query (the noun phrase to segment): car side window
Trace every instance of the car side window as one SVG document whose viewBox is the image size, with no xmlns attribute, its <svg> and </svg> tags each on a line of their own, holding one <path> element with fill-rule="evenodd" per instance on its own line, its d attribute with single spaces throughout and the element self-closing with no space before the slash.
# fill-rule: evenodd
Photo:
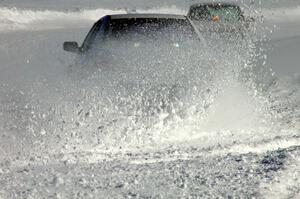
<svg viewBox="0 0 300 199">
<path fill-rule="evenodd" d="M 93 37 L 95 37 L 95 32 L 96 32 L 95 30 L 99 28 L 99 25 L 100 27 L 102 23 L 102 19 L 100 20 L 96 23 L 93 26 L 86 37 L 83 43 L 81 49 L 82 47 L 83 51 L 85 51 L 90 48 L 91 42 L 92 44 Z"/>
<path fill-rule="evenodd" d="M 96 23 L 92 28 L 88 34 L 82 46 L 82 47 L 84 51 L 87 50 L 92 46 L 96 39 L 97 40 L 104 39 L 104 37 L 106 33 L 108 30 L 109 25 L 110 21 L 110 16 L 105 16 Z M 103 38 L 100 38 L 101 37 Z"/>
</svg>

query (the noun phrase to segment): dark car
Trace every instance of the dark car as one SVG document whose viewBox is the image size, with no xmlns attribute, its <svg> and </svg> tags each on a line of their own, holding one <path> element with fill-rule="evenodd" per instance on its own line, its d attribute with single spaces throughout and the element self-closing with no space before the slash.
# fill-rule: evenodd
<svg viewBox="0 0 300 199">
<path fill-rule="evenodd" d="M 198 28 L 203 31 L 218 32 L 228 32 L 233 33 L 231 32 L 243 33 L 249 28 L 250 24 L 255 19 L 251 18 L 245 17 L 241 9 L 237 4 L 231 3 L 202 3 L 196 4 L 191 6 L 187 16 L 192 20 L 196 22 Z"/>
<path fill-rule="evenodd" d="M 130 95 L 135 96 L 138 92 L 138 96 L 143 95 L 143 99 L 141 103 L 148 108 L 158 106 L 158 109 L 168 109 L 167 107 L 179 98 L 181 88 L 188 87 L 184 84 L 192 83 L 193 77 L 199 78 L 196 73 L 201 67 L 199 52 L 195 47 L 201 47 L 202 51 L 206 51 L 202 42 L 201 35 L 187 16 L 179 15 L 151 14 L 123 14 L 121 15 L 110 15 L 102 17 L 99 21 L 97 21 L 89 32 L 81 46 L 74 42 L 65 42 L 63 47 L 65 51 L 73 52 L 78 54 L 74 64 L 70 66 L 72 73 L 79 73 L 83 74 L 82 79 L 88 79 L 91 74 L 96 74 L 95 76 L 102 81 L 101 84 L 104 85 L 104 81 L 109 82 L 109 86 L 113 85 L 114 88 L 109 90 L 118 90 L 127 96 Z"/>
<path fill-rule="evenodd" d="M 98 41 L 104 42 L 109 39 L 118 37 L 120 38 L 125 35 L 137 36 L 145 36 L 149 38 L 156 39 L 160 39 L 169 37 L 169 39 L 173 39 L 175 42 L 176 39 L 183 40 L 185 36 L 187 38 L 200 38 L 201 36 L 197 30 L 186 16 L 178 15 L 154 14 L 124 14 L 120 15 L 108 15 L 103 17 L 98 21 L 94 25 L 86 37 L 83 43 L 80 47 L 76 42 L 64 42 L 64 50 L 81 54 L 83 53 L 87 53 L 93 46 Z M 170 31 L 172 28 L 174 32 Z M 174 36 L 178 37 L 174 39 Z"/>
</svg>

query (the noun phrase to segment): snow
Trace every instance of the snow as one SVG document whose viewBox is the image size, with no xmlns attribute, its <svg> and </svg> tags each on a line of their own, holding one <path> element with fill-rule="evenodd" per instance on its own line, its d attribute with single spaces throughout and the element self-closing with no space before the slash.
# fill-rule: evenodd
<svg viewBox="0 0 300 199">
<path fill-rule="evenodd" d="M 217 198 L 299 198 L 300 108 L 300 84 L 299 49 L 300 35 L 299 2 L 290 0 L 286 1 L 267 0 L 260 3 L 256 0 L 250 13 L 261 13 L 264 17 L 264 23 L 260 24 L 259 36 L 265 36 L 264 42 L 256 41 L 247 43 L 247 47 L 225 46 L 226 52 L 218 56 L 207 55 L 207 60 L 212 61 L 213 70 L 207 70 L 205 76 L 212 79 L 212 87 L 203 91 L 201 87 L 195 87 L 183 103 L 184 112 L 176 111 L 177 116 L 165 114 L 161 115 L 153 121 L 147 120 L 136 111 L 134 115 L 129 115 L 139 101 L 139 94 L 128 98 L 118 95 L 106 86 L 110 80 L 80 80 L 68 75 L 68 66 L 72 63 L 75 56 L 62 50 L 62 42 L 72 40 L 81 43 L 88 30 L 97 19 L 107 14 L 124 13 L 133 8 L 138 12 L 184 14 L 188 3 L 172 1 L 152 1 L 147 3 L 131 1 L 86 1 L 72 0 L 39 1 L 1 0 L 0 5 L 0 185 L 0 198 Z M 264 60 L 255 62 L 257 66 L 249 67 L 247 58 L 251 57 L 253 45 L 256 50 L 263 47 L 257 57 Z M 243 72 L 247 74 L 249 69 L 257 78 L 246 83 L 239 78 Z M 201 78 L 202 84 L 211 85 L 205 79 Z M 213 48 L 213 52 L 221 52 L 222 49 Z M 143 67 L 148 63 L 141 62 Z"/>
</svg>

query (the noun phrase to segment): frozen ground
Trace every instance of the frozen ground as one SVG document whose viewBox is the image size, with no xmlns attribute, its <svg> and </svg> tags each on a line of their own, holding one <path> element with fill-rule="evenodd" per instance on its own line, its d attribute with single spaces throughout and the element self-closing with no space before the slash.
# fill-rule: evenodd
<svg viewBox="0 0 300 199">
<path fill-rule="evenodd" d="M 172 1 L 153 1 L 145 5 L 140 2 L 96 1 L 83 2 L 74 0 L 71 5 L 65 1 L 42 1 L 0 0 L 0 156 L 0 198 L 251 198 L 300 198 L 300 69 L 299 65 L 300 47 L 300 4 L 296 1 L 263 1 L 260 6 L 258 0 L 252 5 L 257 12 L 262 11 L 266 21 L 258 31 L 259 39 L 245 48 L 229 51 L 222 56 L 216 57 L 213 63 L 223 69 L 215 70 L 218 78 L 214 81 L 215 88 L 221 92 L 214 96 L 208 109 L 203 112 L 193 112 L 193 106 L 187 108 L 188 118 L 174 118 L 166 124 L 159 121 L 150 127 L 134 121 L 141 119 L 124 116 L 113 107 L 107 105 L 100 87 L 92 82 L 76 81 L 68 76 L 68 67 L 75 56 L 62 51 L 62 43 L 67 40 L 73 40 L 81 42 L 94 21 L 108 13 L 125 12 L 124 7 L 135 7 L 140 12 L 186 13 L 184 9 L 188 3 Z M 251 85 L 239 81 L 231 72 L 244 66 L 252 45 L 260 61 L 254 61 L 255 80 L 264 85 L 255 84 Z M 192 102 L 200 105 L 204 97 Z"/>
</svg>

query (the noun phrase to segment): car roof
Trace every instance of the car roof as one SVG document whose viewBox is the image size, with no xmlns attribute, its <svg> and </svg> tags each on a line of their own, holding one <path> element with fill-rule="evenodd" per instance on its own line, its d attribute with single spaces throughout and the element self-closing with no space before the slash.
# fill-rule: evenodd
<svg viewBox="0 0 300 199">
<path fill-rule="evenodd" d="M 134 18 L 138 19 L 138 18 L 142 19 L 146 18 L 161 19 L 186 19 L 186 16 L 182 15 L 166 14 L 118 14 L 116 15 L 108 15 L 112 18 L 110 19 L 130 19 Z"/>
<path fill-rule="evenodd" d="M 225 2 L 210 2 L 206 3 L 200 3 L 191 5 L 190 9 L 191 8 L 202 6 L 213 6 L 211 7 L 218 6 L 230 6 L 239 7 L 239 5 L 235 3 Z"/>
</svg>

